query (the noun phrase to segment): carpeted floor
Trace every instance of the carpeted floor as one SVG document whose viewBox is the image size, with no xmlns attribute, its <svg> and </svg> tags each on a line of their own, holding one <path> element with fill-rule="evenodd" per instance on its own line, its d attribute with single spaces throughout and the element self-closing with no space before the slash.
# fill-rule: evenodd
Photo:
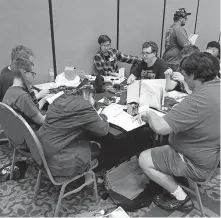
<svg viewBox="0 0 221 218">
<path fill-rule="evenodd" d="M 18 181 L 8 181 L 0 183 L 0 216 L 9 217 L 26 217 L 45 216 L 43 217 L 53 216 L 59 191 L 58 187 L 52 186 L 47 178 L 43 177 L 40 191 L 36 200 L 33 201 L 34 186 L 36 181 L 36 169 L 31 165 L 27 170 L 25 178 Z M 116 207 L 110 199 L 105 200 L 99 199 L 99 203 L 97 205 L 95 202 L 92 189 L 87 188 L 76 194 L 72 195 L 63 200 L 59 214 L 59 216 L 68 217 L 66 216 L 77 217 L 90 217 L 96 215 L 94 214 L 102 209 L 110 211 L 116 208 Z M 220 217 L 220 172 L 218 168 L 216 175 L 211 181 L 208 187 L 202 187 L 200 190 L 207 217 Z M 184 213 L 177 211 L 171 212 L 165 211 L 157 207 L 153 204 L 148 208 L 144 208 L 132 213 L 127 213 L 132 217 L 200 217 L 199 207 L 194 196 L 193 200 L 195 204 L 195 208 L 189 213 Z M 12 154 L 7 145 L 0 145 L 0 168 L 5 164 L 10 162 Z M 99 195 L 101 195 L 104 191 L 103 187 L 99 187 Z"/>
</svg>

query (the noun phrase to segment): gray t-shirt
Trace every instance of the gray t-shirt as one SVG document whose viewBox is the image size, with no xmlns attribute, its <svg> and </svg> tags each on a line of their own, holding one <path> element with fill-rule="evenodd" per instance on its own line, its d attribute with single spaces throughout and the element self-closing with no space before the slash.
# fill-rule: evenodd
<svg viewBox="0 0 221 218">
<path fill-rule="evenodd" d="M 164 61 L 169 64 L 179 64 L 179 56 L 180 52 L 186 44 L 190 43 L 189 42 L 187 33 L 185 29 L 179 25 L 175 24 L 174 24 L 170 26 L 166 33 L 165 40 L 165 52 L 163 56 Z"/>
<path fill-rule="evenodd" d="M 215 79 L 212 81 L 206 82 L 196 89 L 180 103 L 173 108 L 164 116 L 164 119 L 172 129 L 173 133 L 169 137 L 169 142 L 172 147 L 178 152 L 182 154 L 193 163 L 203 169 L 210 169 L 214 166 L 218 153 L 220 150 L 220 79 Z"/>
</svg>

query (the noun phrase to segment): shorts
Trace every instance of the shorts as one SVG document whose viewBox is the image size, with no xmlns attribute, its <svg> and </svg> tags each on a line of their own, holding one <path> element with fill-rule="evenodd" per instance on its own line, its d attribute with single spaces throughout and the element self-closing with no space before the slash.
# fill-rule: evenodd
<svg viewBox="0 0 221 218">
<path fill-rule="evenodd" d="M 164 146 L 152 148 L 151 150 L 151 154 L 152 160 L 156 170 L 157 170 L 166 174 L 175 176 L 188 178 L 193 180 L 196 181 L 203 181 L 208 177 L 209 173 L 208 171 L 200 168 L 193 164 L 189 159 L 184 156 L 181 159 L 181 155 L 169 145 L 164 145 Z"/>
</svg>

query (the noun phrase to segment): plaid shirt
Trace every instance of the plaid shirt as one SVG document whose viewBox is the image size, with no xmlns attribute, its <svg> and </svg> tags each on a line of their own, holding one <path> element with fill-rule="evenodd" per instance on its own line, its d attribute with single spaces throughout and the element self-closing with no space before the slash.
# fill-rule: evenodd
<svg viewBox="0 0 221 218">
<path fill-rule="evenodd" d="M 142 59 L 138 57 L 124 54 L 119 51 L 115 49 L 111 48 L 112 49 L 108 50 L 108 56 L 104 56 L 102 52 L 100 50 L 94 57 L 94 64 L 97 71 L 100 75 L 104 75 L 106 74 L 104 73 L 109 71 L 117 73 L 118 71 L 118 64 L 117 66 L 118 61 L 120 62 L 124 62 L 129 64 L 133 64 L 137 62 L 140 62 Z"/>
</svg>

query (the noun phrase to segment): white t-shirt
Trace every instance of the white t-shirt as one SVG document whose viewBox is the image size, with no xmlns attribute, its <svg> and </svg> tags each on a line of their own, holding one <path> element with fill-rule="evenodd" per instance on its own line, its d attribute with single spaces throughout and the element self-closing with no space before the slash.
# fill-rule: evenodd
<svg viewBox="0 0 221 218">
<path fill-rule="evenodd" d="M 72 86 L 74 87 L 79 85 L 80 83 L 80 78 L 77 74 L 76 77 L 72 80 L 67 80 L 65 76 L 64 72 L 56 76 L 55 83 L 59 86 L 64 85 L 68 86 Z"/>
</svg>

